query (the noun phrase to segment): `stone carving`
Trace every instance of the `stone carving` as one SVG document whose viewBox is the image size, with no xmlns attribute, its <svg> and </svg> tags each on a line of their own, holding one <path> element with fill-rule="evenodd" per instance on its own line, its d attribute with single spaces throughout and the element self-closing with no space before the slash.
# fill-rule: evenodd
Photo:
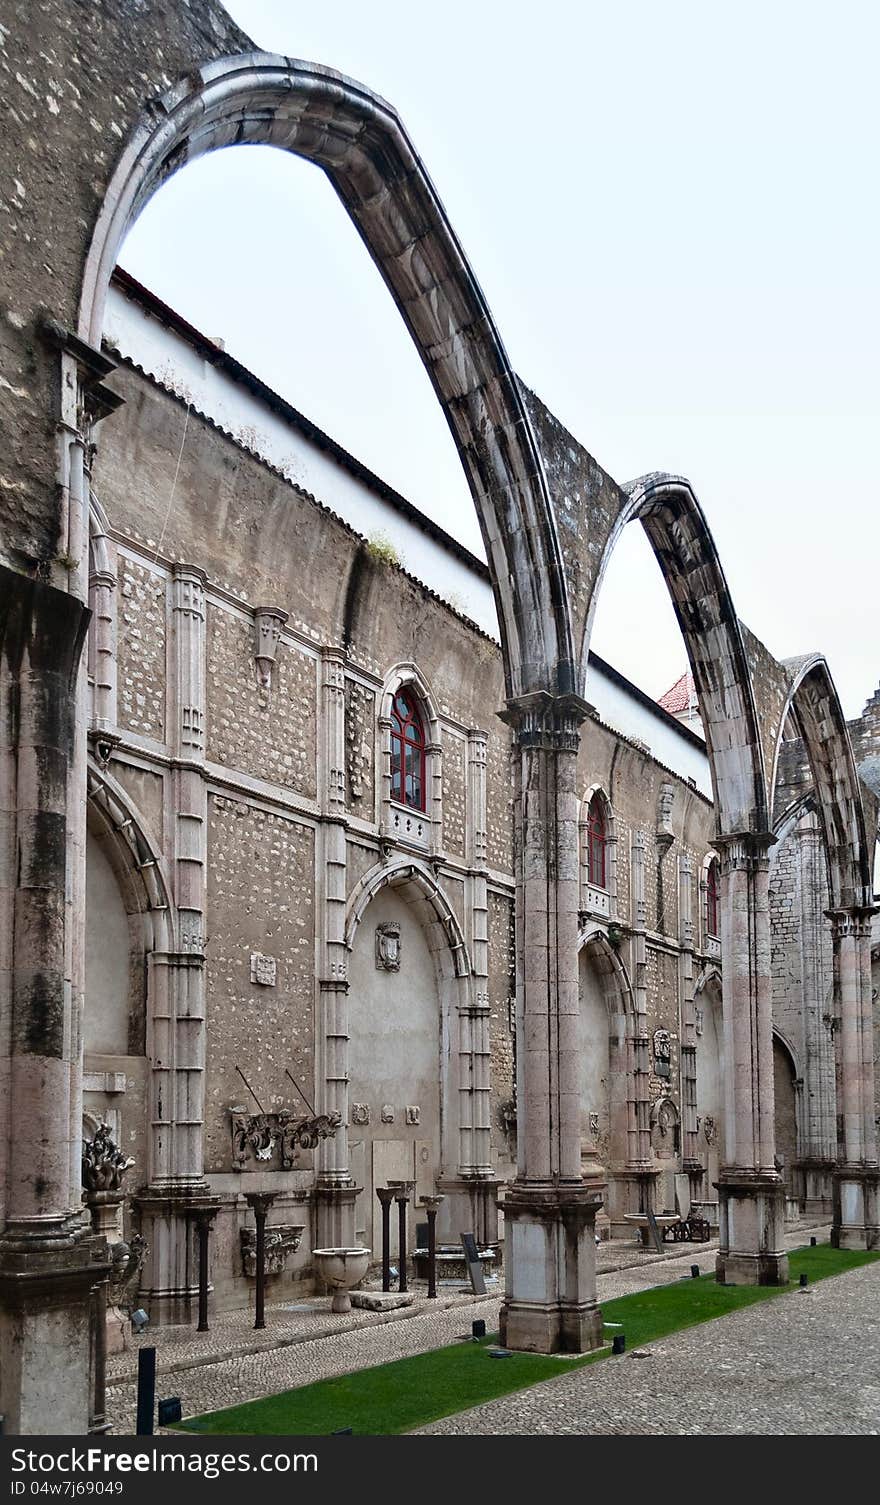
<svg viewBox="0 0 880 1505">
<path fill-rule="evenodd" d="M 716 1119 L 710 1115 L 705 1115 L 703 1121 L 703 1130 L 707 1145 L 713 1145 L 717 1142 L 718 1136 L 718 1129 Z"/>
<path fill-rule="evenodd" d="M 295 1167 L 297 1150 L 313 1150 L 322 1139 L 334 1137 L 342 1118 L 338 1112 L 307 1118 L 297 1117 L 289 1110 L 267 1113 L 249 1114 L 238 1108 L 229 1109 L 231 1118 L 233 1168 L 239 1170 L 245 1167 L 249 1154 L 259 1162 L 268 1164 L 273 1158 L 277 1147 L 280 1152 L 281 1168 L 287 1170 Z"/>
<path fill-rule="evenodd" d="M 660 787 L 657 807 L 655 836 L 657 844 L 665 850 L 671 845 L 674 839 L 674 834 L 671 819 L 672 809 L 675 797 L 675 787 L 670 783 L 663 783 Z"/>
<path fill-rule="evenodd" d="M 254 658 L 256 666 L 258 683 L 261 689 L 267 691 L 271 689 L 272 673 L 282 629 L 288 618 L 288 613 L 276 607 L 256 607 L 255 612 Z"/>
<path fill-rule="evenodd" d="M 405 1107 L 405 1120 L 407 1125 L 414 1126 L 420 1125 L 420 1117 L 421 1113 L 420 1106 L 414 1105 L 410 1105 Z"/>
<path fill-rule="evenodd" d="M 353 1103 L 351 1111 L 351 1120 L 354 1125 L 365 1126 L 370 1124 L 371 1118 L 371 1111 L 369 1105 L 360 1103 Z"/>
<path fill-rule="evenodd" d="M 148 1250 L 147 1240 L 139 1233 L 135 1233 L 127 1243 L 121 1240 L 111 1245 L 110 1250 L 113 1263 L 110 1276 L 108 1297 L 110 1306 L 128 1314 L 135 1304 L 141 1273 Z"/>
<path fill-rule="evenodd" d="M 678 1153 L 679 1127 L 679 1117 L 677 1109 L 671 1099 L 664 1097 L 655 1104 L 652 1115 L 651 1142 L 656 1155 L 661 1159 L 673 1158 Z"/>
<path fill-rule="evenodd" d="M 383 1123 L 389 1124 L 394 1122 L 395 1114 L 393 1105 L 385 1104 L 382 1106 L 380 1118 Z"/>
<path fill-rule="evenodd" d="M 250 959 L 250 972 L 251 982 L 265 987 L 275 987 L 277 978 L 277 963 L 275 958 L 259 953 L 252 953 Z"/>
<path fill-rule="evenodd" d="M 589 1131 L 594 1140 L 598 1137 L 599 1131 L 599 1116 L 598 1112 L 590 1112 L 588 1116 L 588 1121 Z"/>
<path fill-rule="evenodd" d="M 670 1077 L 671 1045 L 671 1039 L 670 1032 L 663 1027 L 654 1031 L 653 1040 L 654 1072 L 657 1077 L 666 1078 Z"/>
<path fill-rule="evenodd" d="M 123 1155 L 111 1137 L 109 1126 L 105 1123 L 100 1123 L 91 1142 L 84 1139 L 82 1158 L 82 1183 L 87 1196 L 98 1192 L 121 1191 L 124 1174 L 135 1164 L 133 1159 Z"/>
<path fill-rule="evenodd" d="M 264 1270 L 267 1275 L 283 1274 L 288 1256 L 298 1251 L 305 1225 L 280 1224 L 266 1227 L 264 1238 Z M 256 1277 L 256 1227 L 247 1227 L 240 1230 L 240 1239 L 243 1271 L 246 1277 Z"/>
<path fill-rule="evenodd" d="M 401 928 L 399 922 L 390 921 L 379 924 L 376 928 L 375 945 L 376 969 L 396 972 L 400 970 L 401 950 L 400 932 Z"/>
<path fill-rule="evenodd" d="M 704 1026 L 704 1011 L 702 1007 L 697 1006 L 695 1009 L 695 1033 L 699 1036 L 703 1036 Z"/>
</svg>

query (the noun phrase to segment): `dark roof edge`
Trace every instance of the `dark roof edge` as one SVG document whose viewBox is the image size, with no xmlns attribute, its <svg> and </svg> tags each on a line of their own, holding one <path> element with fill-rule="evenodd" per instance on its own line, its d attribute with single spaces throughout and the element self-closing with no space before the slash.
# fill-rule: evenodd
<svg viewBox="0 0 880 1505">
<path fill-rule="evenodd" d="M 704 755 L 708 757 L 706 741 L 680 722 L 647 693 L 638 687 L 599 655 L 590 650 L 589 655 L 589 662 L 631 697 L 635 699 L 659 719 L 665 721 L 670 728 Z"/>
<path fill-rule="evenodd" d="M 148 313 L 184 339 L 204 358 L 235 381 L 249 389 L 263 403 L 301 431 L 310 441 L 329 455 L 426 535 L 436 541 L 487 582 L 491 579 L 487 565 L 325 432 L 299 410 L 262 381 L 245 366 L 205 335 L 123 268 L 117 265 L 110 280 L 131 300 L 141 303 Z"/>
</svg>

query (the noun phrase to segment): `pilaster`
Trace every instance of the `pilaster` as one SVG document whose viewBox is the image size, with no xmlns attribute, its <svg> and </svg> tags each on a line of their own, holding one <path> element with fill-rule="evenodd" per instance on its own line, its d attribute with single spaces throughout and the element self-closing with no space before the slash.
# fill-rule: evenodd
<svg viewBox="0 0 880 1505">
<path fill-rule="evenodd" d="M 871 1250 L 880 1247 L 880 1216 L 878 1212 L 878 1184 L 880 1180 L 874 1111 L 874 1078 L 872 1000 L 870 961 L 872 907 L 830 911 L 834 957 L 835 1038 L 837 1093 L 837 1144 L 838 1162 L 833 1175 L 833 1215 L 831 1241 L 837 1247 Z"/>
</svg>

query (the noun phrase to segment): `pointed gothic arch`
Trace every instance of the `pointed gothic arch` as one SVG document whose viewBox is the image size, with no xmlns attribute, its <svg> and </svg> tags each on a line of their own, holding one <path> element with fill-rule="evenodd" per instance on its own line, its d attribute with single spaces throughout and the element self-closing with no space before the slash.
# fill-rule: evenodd
<svg viewBox="0 0 880 1505">
<path fill-rule="evenodd" d="M 203 63 L 143 111 L 118 160 L 100 210 L 85 263 L 78 321 L 79 338 L 99 348 L 109 280 L 126 232 L 150 197 L 172 174 L 204 153 L 239 144 L 268 144 L 310 160 L 324 170 L 370 253 L 417 347 L 453 435 L 475 505 L 487 553 L 500 625 L 508 696 L 512 698 L 537 690 L 563 695 L 575 690 L 575 667 L 567 591 L 560 547 L 541 458 L 514 373 L 483 295 L 422 162 L 394 108 L 365 87 L 326 67 L 256 51 Z"/>
</svg>

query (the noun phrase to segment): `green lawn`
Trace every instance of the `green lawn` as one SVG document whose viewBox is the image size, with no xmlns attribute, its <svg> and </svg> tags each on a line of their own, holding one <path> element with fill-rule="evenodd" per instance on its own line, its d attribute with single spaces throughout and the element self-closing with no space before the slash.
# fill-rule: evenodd
<svg viewBox="0 0 880 1505">
<path fill-rule="evenodd" d="M 609 1356 L 609 1348 L 571 1359 L 517 1353 L 505 1358 L 491 1357 L 492 1339 L 465 1342 L 291 1390 L 180 1423 L 182 1430 L 208 1434 L 322 1436 L 350 1426 L 359 1435 L 388 1435 L 401 1433 Z M 779 1296 L 786 1288 L 721 1286 L 710 1276 L 685 1279 L 601 1304 L 606 1324 L 621 1324 L 606 1331 L 606 1339 L 623 1330 L 628 1350 L 743 1307 Z M 812 1282 L 880 1259 L 880 1254 L 840 1251 L 825 1245 L 792 1251 L 789 1271 L 795 1287 L 803 1271 Z"/>
</svg>

